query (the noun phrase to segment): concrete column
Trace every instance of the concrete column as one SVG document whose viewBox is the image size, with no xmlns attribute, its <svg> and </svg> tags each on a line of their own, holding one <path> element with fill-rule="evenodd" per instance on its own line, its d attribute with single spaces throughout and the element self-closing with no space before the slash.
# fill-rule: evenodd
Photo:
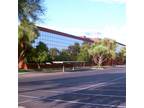
<svg viewBox="0 0 144 108">
<path fill-rule="evenodd" d="M 61 71 L 65 72 L 64 62 L 63 64 L 63 70 Z"/>
<path fill-rule="evenodd" d="M 72 70 L 75 70 L 74 65 L 75 67 L 74 63 L 73 66 Z"/>
</svg>

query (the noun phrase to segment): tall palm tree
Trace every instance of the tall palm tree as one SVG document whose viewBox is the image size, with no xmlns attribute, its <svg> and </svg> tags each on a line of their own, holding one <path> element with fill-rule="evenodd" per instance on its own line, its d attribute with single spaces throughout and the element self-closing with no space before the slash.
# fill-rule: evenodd
<svg viewBox="0 0 144 108">
<path fill-rule="evenodd" d="M 18 17 L 20 21 L 24 19 L 25 18 L 29 20 L 30 21 L 34 21 L 39 20 L 39 15 L 42 14 L 43 14 L 44 10 L 43 6 L 42 5 L 42 0 L 18 0 Z"/>
<path fill-rule="evenodd" d="M 26 19 L 24 19 L 24 21 L 23 19 L 18 27 L 18 47 L 19 47 L 18 51 L 19 49 L 18 53 L 19 57 L 18 61 L 20 62 L 22 59 L 23 61 L 26 56 L 26 53 L 30 46 L 31 46 L 31 42 L 37 37 L 38 33 L 36 26 L 32 23 L 31 23 Z"/>
<path fill-rule="evenodd" d="M 19 52 L 18 56 L 19 68 L 23 68 L 23 65 L 27 64 L 26 63 L 25 59 L 26 60 L 25 56 L 26 58 L 27 51 L 31 45 L 31 42 L 38 36 L 38 32 L 37 28 L 34 23 L 35 23 L 35 21 L 39 20 L 39 16 L 44 10 L 42 8 L 41 4 L 41 0 L 18 0 L 18 16 L 19 20 L 18 33 L 18 51 L 19 49 L 18 54 Z"/>
</svg>

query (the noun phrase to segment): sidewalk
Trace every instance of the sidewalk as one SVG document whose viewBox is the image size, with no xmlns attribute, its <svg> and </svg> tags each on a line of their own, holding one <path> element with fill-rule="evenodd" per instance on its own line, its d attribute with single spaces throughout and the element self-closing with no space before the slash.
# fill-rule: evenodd
<svg viewBox="0 0 144 108">
<path fill-rule="evenodd" d="M 60 70 L 56 72 L 50 72 L 52 73 L 47 72 L 39 71 L 41 72 L 36 71 L 32 70 L 34 71 L 26 72 L 18 73 L 18 77 L 21 78 L 27 78 L 36 77 L 47 76 L 45 75 L 52 76 L 59 75 L 68 74 L 70 72 L 71 74 L 72 71 L 63 72 Z M 113 69 L 127 67 L 124 65 L 118 65 L 114 66 L 103 66 L 103 68 L 102 69 L 98 69 L 96 66 L 90 67 L 89 68 L 89 72 L 91 70 L 95 70 L 99 72 L 101 70 Z M 85 70 L 82 70 L 84 69 L 80 70 L 77 72 L 83 71 Z M 88 68 L 87 66 L 86 71 L 88 71 L 87 68 Z"/>
<path fill-rule="evenodd" d="M 23 73 L 19 73 L 18 76 L 20 78 L 24 78 L 37 77 L 48 75 L 51 76 L 57 75 L 61 75 L 65 73 L 61 72 L 56 72 L 52 73 L 40 72 L 27 72 Z"/>
</svg>

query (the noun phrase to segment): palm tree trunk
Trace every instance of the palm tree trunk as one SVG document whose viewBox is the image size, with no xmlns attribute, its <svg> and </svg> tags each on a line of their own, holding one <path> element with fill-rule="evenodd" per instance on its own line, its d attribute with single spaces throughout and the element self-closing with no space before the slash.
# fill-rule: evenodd
<svg viewBox="0 0 144 108">
<path fill-rule="evenodd" d="M 20 44 L 22 49 L 23 49 L 20 53 L 20 55 L 18 59 L 18 67 L 19 69 L 23 69 L 27 70 L 28 68 L 27 64 L 25 62 L 25 56 L 26 48 L 24 42 L 22 40 L 21 44 Z"/>
<path fill-rule="evenodd" d="M 27 64 L 25 62 L 23 57 L 21 58 L 20 59 L 18 63 L 18 67 L 19 69 L 23 69 L 27 70 L 28 68 Z"/>
</svg>

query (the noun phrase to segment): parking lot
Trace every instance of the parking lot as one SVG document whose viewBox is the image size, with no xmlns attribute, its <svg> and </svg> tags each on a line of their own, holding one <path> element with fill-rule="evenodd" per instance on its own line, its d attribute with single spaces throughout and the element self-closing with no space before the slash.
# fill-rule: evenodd
<svg viewBox="0 0 144 108">
<path fill-rule="evenodd" d="M 32 73 L 31 77 L 26 77 L 28 76 L 28 72 L 27 75 L 23 75 L 19 76 L 19 98 L 18 103 L 19 107 L 28 108 L 125 108 L 126 100 L 126 75 L 125 68 L 111 68 L 113 69 L 96 70 L 92 70 L 81 72 L 72 72 L 56 73 L 52 74 L 46 73 L 44 75 L 40 75 L 36 73 Z"/>
</svg>

